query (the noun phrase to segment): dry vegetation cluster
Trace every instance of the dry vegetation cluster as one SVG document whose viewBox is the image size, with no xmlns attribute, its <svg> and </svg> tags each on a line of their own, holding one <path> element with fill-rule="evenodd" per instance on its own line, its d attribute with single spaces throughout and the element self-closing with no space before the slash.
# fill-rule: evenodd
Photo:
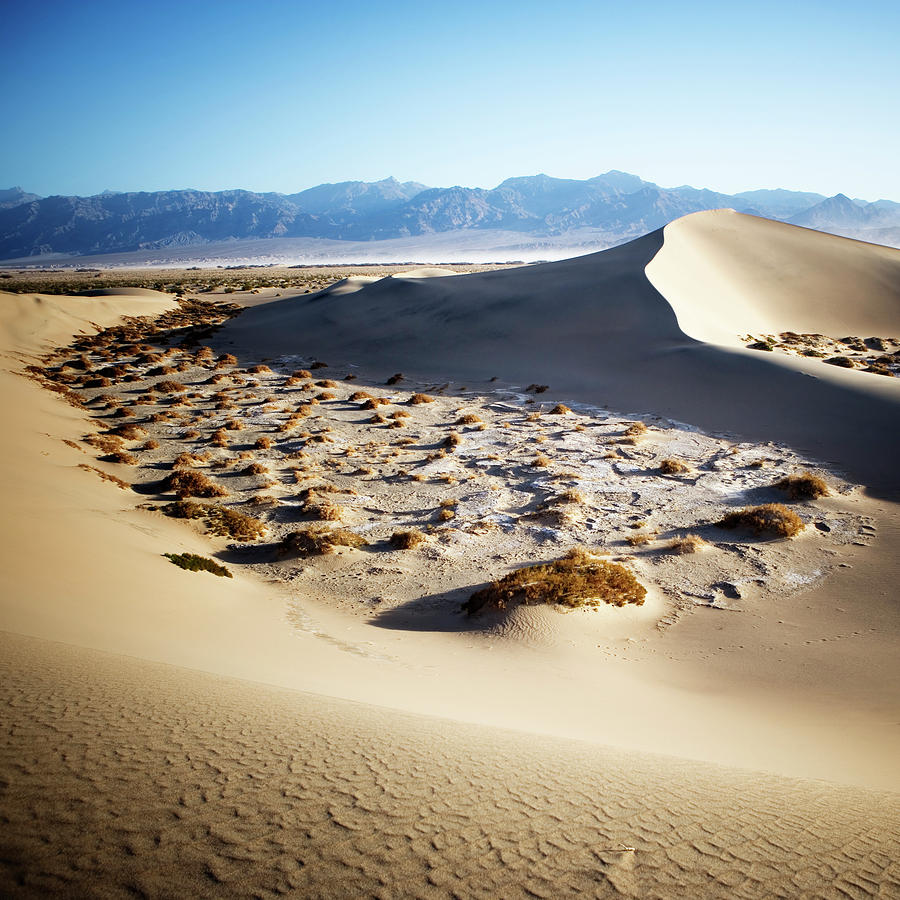
<svg viewBox="0 0 900 900">
<path fill-rule="evenodd" d="M 319 556 L 329 555 L 328 571 L 339 573 L 334 592 L 356 600 L 402 602 L 432 590 L 453 594 L 512 570 L 466 602 L 467 610 L 543 601 L 565 606 L 642 604 L 644 588 L 635 577 L 689 593 L 725 576 L 758 576 L 759 563 L 744 550 L 748 542 L 793 536 L 826 514 L 811 504 L 829 491 L 819 475 L 799 472 L 799 460 L 783 449 L 741 445 L 668 426 L 542 400 L 545 384 L 516 389 L 492 386 L 476 391 L 413 382 L 399 372 L 385 379 L 363 378 L 310 356 L 245 364 L 205 343 L 239 308 L 230 304 L 181 299 L 177 309 L 153 319 L 129 319 L 119 326 L 79 338 L 31 369 L 31 375 L 89 413 L 97 427 L 77 445 L 107 465 L 82 466 L 143 495 L 143 506 L 192 523 L 235 544 L 230 559 L 315 586 Z M 738 508 L 751 489 L 794 504 L 797 510 L 771 504 Z M 849 524 L 831 518 L 817 540 L 847 540 Z M 673 575 L 673 560 L 702 551 L 706 564 L 684 561 Z M 563 556 L 574 545 L 587 549 Z M 426 569 L 429 586 L 417 580 Z M 739 528 L 737 540 L 724 529 Z"/>
<path fill-rule="evenodd" d="M 857 369 L 870 373 L 893 377 L 900 375 L 900 339 L 874 336 L 866 338 L 855 336 L 833 338 L 817 333 L 806 333 L 784 332 L 778 335 L 746 335 L 741 338 L 749 349 L 771 352 L 775 351 L 791 355 L 819 359 L 828 364 L 844 368 Z"/>
</svg>

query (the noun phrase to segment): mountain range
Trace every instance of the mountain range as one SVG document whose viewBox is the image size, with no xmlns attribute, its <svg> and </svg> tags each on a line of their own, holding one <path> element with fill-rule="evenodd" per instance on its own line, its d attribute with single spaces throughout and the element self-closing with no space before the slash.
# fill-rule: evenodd
<svg viewBox="0 0 900 900">
<path fill-rule="evenodd" d="M 231 190 L 215 192 L 184 190 L 121 193 L 109 191 L 89 197 L 67 196 L 38 197 L 19 188 L 0 190 L 0 260 L 55 254 L 86 255 L 197 246 L 214 242 L 287 238 L 314 238 L 361 242 L 465 231 L 503 230 L 533 237 L 554 237 L 591 229 L 607 247 L 640 236 L 686 214 L 723 207 L 890 246 L 900 246 L 900 203 L 884 200 L 873 202 L 779 189 L 749 191 L 731 195 L 686 186 L 665 188 L 624 172 L 612 171 L 586 180 L 562 179 L 541 175 L 506 179 L 494 189 L 460 187 L 438 188 L 389 178 L 376 182 L 352 181 L 321 185 L 293 194 Z"/>
</svg>

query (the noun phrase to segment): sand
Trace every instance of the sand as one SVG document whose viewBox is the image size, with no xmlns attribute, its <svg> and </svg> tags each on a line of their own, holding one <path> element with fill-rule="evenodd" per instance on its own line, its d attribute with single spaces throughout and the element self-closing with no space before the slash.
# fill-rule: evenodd
<svg viewBox="0 0 900 900">
<path fill-rule="evenodd" d="M 92 417 L 18 375 L 1 374 L 9 436 L 2 443 L 4 518 L 1 619 L 7 713 L 3 756 L 5 893 L 147 893 L 432 896 L 466 895 L 787 896 L 889 895 L 896 890 L 896 644 L 900 623 L 895 597 L 900 529 L 890 448 L 897 427 L 894 379 L 744 349 L 742 333 L 835 329 L 779 314 L 784 303 L 751 322 L 735 312 L 730 340 L 705 344 L 681 331 L 686 297 L 658 293 L 643 274 L 702 238 L 725 268 L 734 242 L 714 243 L 730 213 L 688 217 L 688 238 L 666 231 L 591 258 L 525 269 L 444 278 L 405 276 L 249 308 L 213 338 L 218 350 L 237 351 L 241 367 L 267 360 L 277 373 L 255 378 L 282 393 L 279 355 L 303 365 L 324 357 L 323 379 L 358 373 L 315 413 L 337 444 L 309 451 L 319 479 L 328 457 L 366 426 L 343 395 L 364 387 L 377 395 L 448 386 L 394 434 L 445 434 L 452 410 L 483 410 L 486 430 L 462 428 L 462 446 L 433 462 L 425 483 L 391 479 L 403 460 L 380 457 L 346 524 L 382 540 L 395 518 L 418 522 L 448 491 L 457 498 L 458 521 L 415 552 L 345 551 L 319 561 L 281 562 L 268 551 L 255 559 L 187 523 L 134 507 L 141 499 L 78 465 L 141 481 L 164 460 L 165 444 L 137 468 L 105 463 L 80 439 L 98 426 Z M 537 608 L 474 624 L 454 611 L 467 589 L 539 553 L 552 557 L 573 540 L 599 537 L 652 585 L 644 608 L 567 614 Z M 835 489 L 833 496 L 798 508 L 811 524 L 803 536 L 770 546 L 740 539 L 682 561 L 660 552 L 669 518 L 763 491 L 758 455 L 776 471 L 817 466 Z M 90 322 L 172 305 L 162 296 L 93 299 L 2 296 L 4 360 L 13 369 Z M 549 446 L 556 472 L 576 468 L 591 511 L 539 540 L 540 523 L 522 516 L 511 530 L 478 534 L 486 513 L 476 501 L 480 480 L 537 497 L 543 478 L 515 458 Z M 233 580 L 180 571 L 160 554 L 184 551 L 216 555 L 234 571 Z M 612 468 L 594 482 L 585 473 L 592 445 L 618 447 L 635 468 Z M 871 298 L 847 333 L 888 336 L 900 331 Z M 666 482 L 652 468 L 676 451 L 696 468 L 689 483 Z M 723 588 L 690 599 L 719 581 L 727 557 L 755 569 L 759 584 L 733 570 L 740 597 Z M 651 546 L 625 547 L 626 522 L 649 503 Z M 772 234 L 739 216 L 733 228 L 766 259 Z M 684 392 L 716 360 L 731 391 Z M 639 497 L 633 513 L 599 497 L 604 478 Z M 274 450 L 273 494 L 288 500 L 299 490 L 279 474 L 286 463 Z M 638 415 L 650 422 L 651 436 L 623 445 L 620 432 Z M 501 465 L 476 473 L 482 442 L 499 442 Z M 673 405 L 717 435 L 683 429 L 669 420 Z M 800 281 L 790 294 L 799 311 L 812 304 Z M 557 423 L 547 410 L 561 400 L 574 409 Z M 755 281 L 735 263 L 735 278 L 749 294 Z M 867 246 L 831 237 L 849 257 Z M 852 431 L 863 414 L 877 415 L 863 435 Z M 771 400 L 820 399 L 797 410 Z M 383 386 L 398 369 L 407 374 L 401 387 Z M 543 395 L 524 391 L 532 381 L 552 385 Z M 715 305 L 713 282 L 695 302 Z M 518 421 L 543 406 L 541 425 Z M 455 485 L 441 480 L 444 465 L 454 466 Z"/>
</svg>

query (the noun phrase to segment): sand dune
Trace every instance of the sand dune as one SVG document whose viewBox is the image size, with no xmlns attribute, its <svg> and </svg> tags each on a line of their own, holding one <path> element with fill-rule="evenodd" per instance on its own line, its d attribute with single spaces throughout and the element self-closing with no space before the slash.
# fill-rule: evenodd
<svg viewBox="0 0 900 900">
<path fill-rule="evenodd" d="M 700 213 L 624 246 L 578 258 L 534 267 L 437 279 L 380 280 L 349 295 L 320 294 L 287 299 L 249 311 L 228 327 L 225 346 L 249 357 L 314 354 L 339 362 L 356 363 L 387 374 L 398 369 L 424 379 L 483 384 L 495 376 L 506 382 L 547 382 L 555 395 L 632 411 L 650 411 L 714 431 L 724 431 L 756 440 L 782 440 L 834 464 L 875 491 L 895 489 L 894 448 L 900 424 L 900 381 L 826 366 L 814 360 L 780 358 L 736 348 L 738 335 L 761 326 L 868 334 L 900 335 L 900 252 L 730 212 Z M 694 294 L 685 275 L 700 256 L 707 261 Z M 684 332 L 679 319 L 725 345 L 702 343 Z M 766 293 L 780 272 L 796 273 L 773 294 Z M 826 283 L 829 287 L 822 325 L 814 323 Z M 727 293 L 717 287 L 732 269 L 736 274 Z M 865 300 L 839 305 L 842 296 Z M 656 279 L 672 297 L 653 286 Z M 742 251 L 731 266 L 737 245 Z"/>
<path fill-rule="evenodd" d="M 160 294 L 89 297 L 0 296 L 0 380 L 8 432 L 0 445 L 0 489 L 5 497 L 0 623 L 7 720 L 0 756 L 4 816 L 0 886 L 6 894 L 71 893 L 230 896 L 293 890 L 303 895 L 478 896 L 765 896 L 890 895 L 898 889 L 895 794 L 862 788 L 896 789 L 896 651 L 900 614 L 892 590 L 898 576 L 900 517 L 896 504 L 850 490 L 823 503 L 819 524 L 853 523 L 843 544 L 807 539 L 801 567 L 786 549 L 735 545 L 743 565 L 798 581 L 782 598 L 753 593 L 734 609 L 710 608 L 660 622 L 667 600 L 660 595 L 627 619 L 607 608 L 594 620 L 540 609 L 479 632 L 449 629 L 432 577 L 455 554 L 406 556 L 400 565 L 360 556 L 351 572 L 365 598 L 367 582 L 397 575 L 419 590 L 421 603 L 380 616 L 334 595 L 343 557 L 279 580 L 277 566 L 225 580 L 173 568 L 162 552 L 225 553 L 226 541 L 205 537 L 190 525 L 134 508 L 140 498 L 98 478 L 124 470 L 98 460 L 79 439 L 91 426 L 85 414 L 16 373 L 48 347 L 120 316 L 160 312 L 172 303 Z M 550 383 L 546 396 L 669 417 L 750 440 L 780 441 L 830 461 L 884 499 L 896 493 L 897 380 L 742 348 L 739 333 L 785 329 L 895 335 L 897 252 L 722 212 L 689 218 L 624 247 L 564 262 L 467 276 L 350 280 L 328 291 L 248 308 L 215 337 L 220 349 L 239 353 L 242 362 L 324 358 L 382 381 L 394 372 L 452 387 L 441 403 L 455 409 L 453 387 L 465 383 L 490 395 L 501 384 Z M 562 419 L 560 445 L 575 460 L 598 429 L 566 437 Z M 689 448 L 730 443 L 686 432 L 668 436 Z M 734 766 L 828 779 L 844 786 L 737 770 Z M 837 301 L 857 283 L 866 293 L 847 310 Z M 727 467 L 705 483 L 733 487 Z M 782 285 L 770 257 L 792 278 Z"/>
</svg>

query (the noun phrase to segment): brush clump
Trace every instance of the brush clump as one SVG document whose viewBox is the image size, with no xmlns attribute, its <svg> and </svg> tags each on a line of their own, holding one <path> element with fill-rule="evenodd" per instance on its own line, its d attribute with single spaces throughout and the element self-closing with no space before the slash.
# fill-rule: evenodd
<svg viewBox="0 0 900 900">
<path fill-rule="evenodd" d="M 462 608 L 471 616 L 485 608 L 503 610 L 514 604 L 555 604 L 572 608 L 595 607 L 606 604 L 622 607 L 628 604 L 643 605 L 647 591 L 630 570 L 621 565 L 604 560 L 576 547 L 562 558 L 550 563 L 525 567 L 510 573 L 473 594 Z"/>
<path fill-rule="evenodd" d="M 774 487 L 787 493 L 791 500 L 810 500 L 829 495 L 829 490 L 825 481 L 819 477 L 807 472 L 797 475 L 787 476 L 774 483 Z"/>
<path fill-rule="evenodd" d="M 775 537 L 791 537 L 799 533 L 805 527 L 798 515 L 781 504 L 764 504 L 730 512 L 716 523 L 718 527 L 729 529 L 741 528 L 751 530 L 757 534 Z"/>
</svg>

